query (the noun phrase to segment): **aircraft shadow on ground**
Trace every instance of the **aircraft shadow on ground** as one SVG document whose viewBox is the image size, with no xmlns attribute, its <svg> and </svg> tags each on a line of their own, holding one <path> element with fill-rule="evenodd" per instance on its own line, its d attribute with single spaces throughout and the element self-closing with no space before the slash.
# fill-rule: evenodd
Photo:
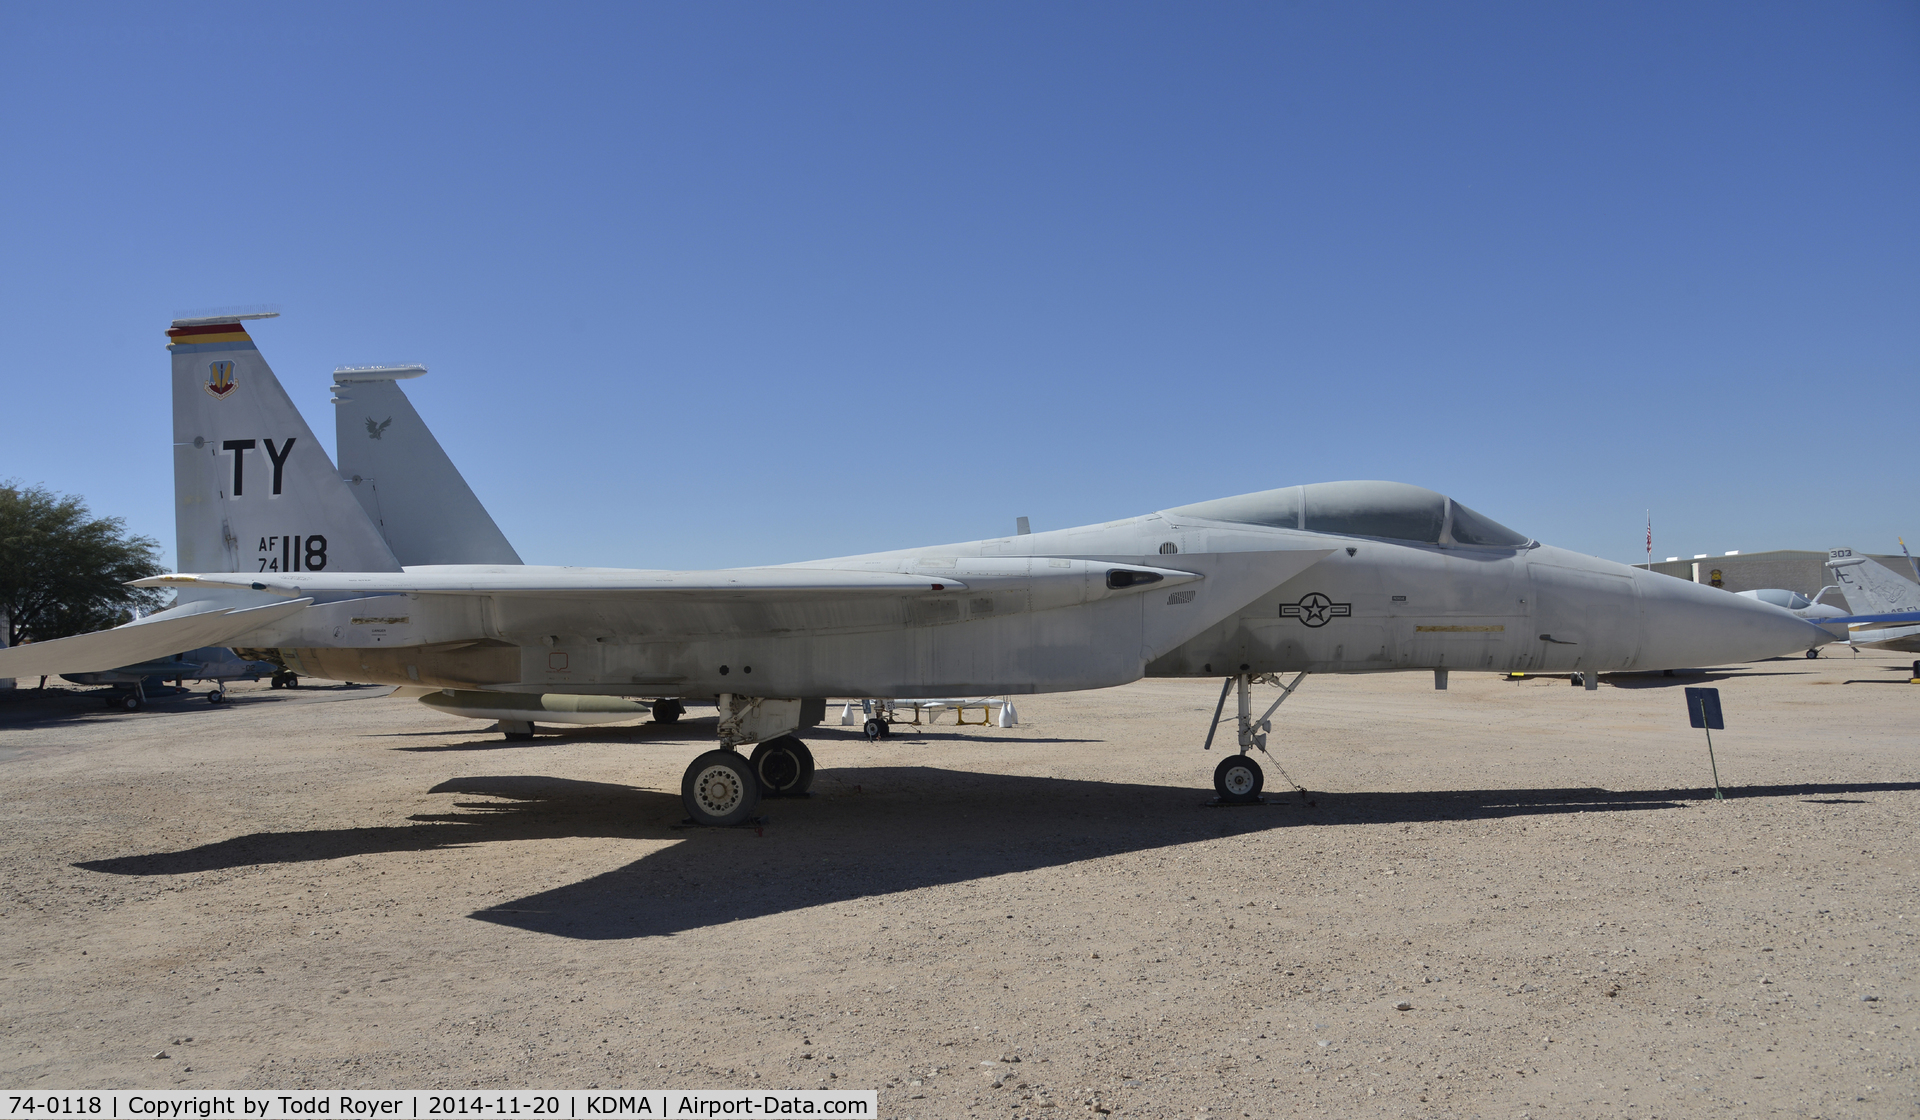
<svg viewBox="0 0 1920 1120">
<path fill-rule="evenodd" d="M 417 816 L 399 826 L 251 834 L 190 849 L 85 861 L 74 866 L 100 873 L 149 876 L 551 838 L 597 837 L 677 841 L 603 874 L 476 911 L 472 918 L 554 936 L 598 941 L 668 935 L 745 919 L 1198 841 L 1300 826 L 1474 820 L 1584 812 L 1670 809 L 1712 796 L 1707 788 L 1616 791 L 1582 788 L 1272 795 L 1272 805 L 1203 809 L 1208 793 L 1197 789 L 977 773 L 918 767 L 876 767 L 823 772 L 810 799 L 763 801 L 764 828 L 677 830 L 684 813 L 677 795 L 610 784 L 534 776 L 473 777 L 445 782 L 431 792 L 495 800 L 456 802 L 448 813 Z M 1920 782 L 1734 787 L 1729 798 L 1788 797 L 1836 805 L 1842 795 L 1920 791 Z"/>
</svg>

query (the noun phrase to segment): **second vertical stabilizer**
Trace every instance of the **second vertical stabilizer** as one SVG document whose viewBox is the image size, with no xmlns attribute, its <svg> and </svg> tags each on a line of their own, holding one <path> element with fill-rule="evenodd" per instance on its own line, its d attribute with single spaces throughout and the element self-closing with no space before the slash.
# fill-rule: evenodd
<svg viewBox="0 0 1920 1120">
<path fill-rule="evenodd" d="M 336 441 L 341 476 L 379 530 L 402 565 L 520 565 L 522 561 L 396 382 L 426 374 L 425 367 L 415 366 L 343 367 L 335 370 Z"/>
</svg>

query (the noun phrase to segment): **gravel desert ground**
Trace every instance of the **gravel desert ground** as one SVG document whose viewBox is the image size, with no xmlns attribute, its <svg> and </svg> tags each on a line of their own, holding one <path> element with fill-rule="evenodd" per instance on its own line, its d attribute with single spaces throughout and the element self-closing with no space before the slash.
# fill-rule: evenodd
<svg viewBox="0 0 1920 1120">
<path fill-rule="evenodd" d="M 8 1087 L 413 1088 L 452 1087 L 878 1088 L 884 1117 L 1041 1116 L 1912 1116 L 1920 1105 L 1913 1036 L 1920 685 L 1907 685 L 1909 658 L 1839 654 L 1707 672 L 1610 678 L 1594 693 L 1560 679 L 1406 675 L 1310 678 L 1276 716 L 1266 806 L 1213 809 L 1203 737 L 1218 682 L 1149 680 L 1117 691 L 1023 698 L 1018 728 L 931 726 L 873 745 L 837 723 L 808 733 L 821 767 L 810 799 L 764 802 L 760 828 L 681 830 L 680 772 L 711 736 L 712 718 L 564 732 L 519 744 L 373 688 L 238 689 L 224 708 L 194 697 L 123 715 L 72 688 L 0 699 L 0 761 L 9 807 L 0 824 L 0 923 L 11 959 L 0 995 L 0 1078 Z M 1727 801 L 1712 801 L 1702 733 L 1688 728 L 1679 685 L 1720 687 L 1729 725 L 1714 741 Z"/>
</svg>

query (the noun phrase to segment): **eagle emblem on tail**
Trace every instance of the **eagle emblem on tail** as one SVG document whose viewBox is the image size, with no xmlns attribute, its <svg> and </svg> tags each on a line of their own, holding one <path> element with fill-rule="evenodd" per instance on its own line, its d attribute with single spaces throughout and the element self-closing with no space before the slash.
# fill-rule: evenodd
<svg viewBox="0 0 1920 1120">
<path fill-rule="evenodd" d="M 376 440 L 382 438 L 383 433 L 391 423 L 391 417 L 377 422 L 369 416 L 366 420 L 366 425 L 369 437 Z"/>
</svg>

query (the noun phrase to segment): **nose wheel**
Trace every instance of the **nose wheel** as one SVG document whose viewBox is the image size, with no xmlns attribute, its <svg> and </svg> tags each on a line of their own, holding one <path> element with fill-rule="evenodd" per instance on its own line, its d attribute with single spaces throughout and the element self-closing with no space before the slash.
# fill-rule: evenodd
<svg viewBox="0 0 1920 1120">
<path fill-rule="evenodd" d="M 1283 685 L 1277 675 L 1252 674 L 1242 665 L 1242 673 L 1225 679 L 1203 749 L 1211 749 L 1229 693 L 1237 693 L 1236 733 L 1238 752 L 1222 759 L 1214 771 L 1215 805 L 1242 805 L 1263 804 L 1264 771 L 1249 752 L 1267 753 L 1268 733 L 1271 729 L 1271 718 L 1280 706 L 1300 686 L 1307 674 L 1301 671 L 1288 683 Z M 1256 682 L 1274 685 L 1282 690 L 1261 716 L 1253 717 L 1251 689 Z M 1291 779 L 1275 760 L 1276 771 L 1305 798 L 1306 790 Z"/>
<path fill-rule="evenodd" d="M 711 827 L 727 827 L 741 823 L 751 816 L 761 799 L 761 785 L 749 760 L 730 750 L 713 750 L 698 756 L 688 768 L 683 778 L 682 792 L 683 804 L 694 823 Z"/>
<path fill-rule="evenodd" d="M 1258 803 L 1264 783 L 1264 771 L 1253 758 L 1243 755 L 1231 755 L 1222 759 L 1214 772 L 1214 783 L 1218 797 L 1223 803 L 1238 804 Z"/>
</svg>

